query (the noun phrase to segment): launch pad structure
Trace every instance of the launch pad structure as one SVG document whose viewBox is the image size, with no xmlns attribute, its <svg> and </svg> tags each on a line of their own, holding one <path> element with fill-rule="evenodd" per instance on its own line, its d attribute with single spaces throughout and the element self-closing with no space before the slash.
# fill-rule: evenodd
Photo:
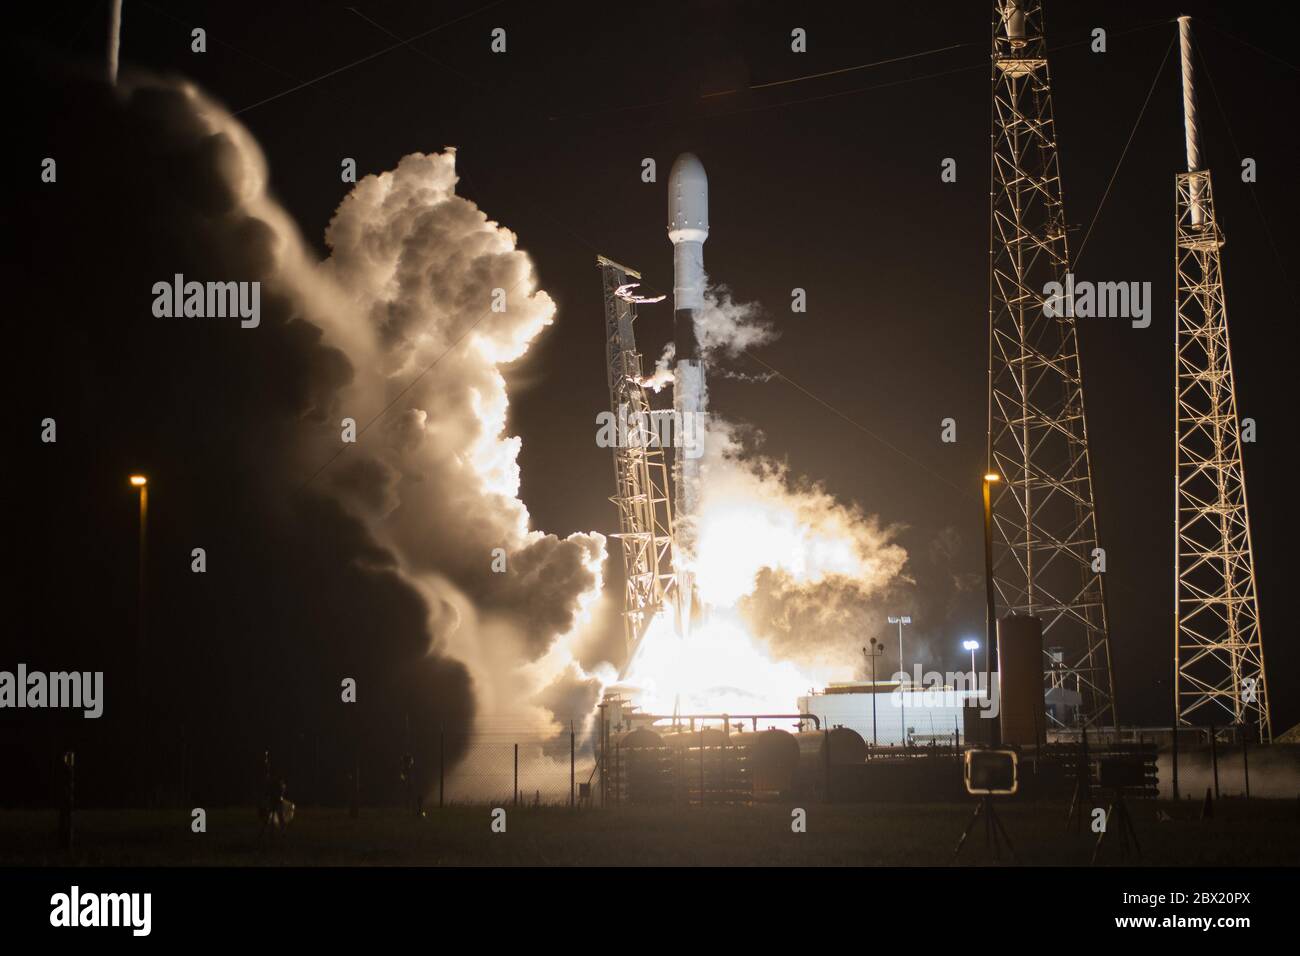
<svg viewBox="0 0 1300 956">
<path fill-rule="evenodd" d="M 640 272 L 598 255 L 604 293 L 607 373 L 612 411 L 620 427 L 614 449 L 616 493 L 611 499 L 618 511 L 620 531 L 613 536 L 621 542 L 625 577 L 623 621 L 626 651 L 625 676 L 655 615 L 676 595 L 673 516 L 664 448 L 652 423 L 650 402 L 643 385 L 642 357 L 636 348 L 634 326 L 639 298 L 633 291 L 641 278 Z"/>
</svg>

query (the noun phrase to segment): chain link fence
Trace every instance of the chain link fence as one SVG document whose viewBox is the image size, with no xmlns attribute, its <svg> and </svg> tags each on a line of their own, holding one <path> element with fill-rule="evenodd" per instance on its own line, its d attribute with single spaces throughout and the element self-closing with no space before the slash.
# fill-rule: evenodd
<svg viewBox="0 0 1300 956">
<path fill-rule="evenodd" d="M 428 801 L 446 804 L 492 804 L 498 806 L 568 806 L 588 803 L 595 784 L 597 759 L 590 740 L 567 732 L 557 737 L 486 732 L 473 734 L 463 741 L 464 751 L 454 768 L 444 768 L 428 795 Z"/>
</svg>

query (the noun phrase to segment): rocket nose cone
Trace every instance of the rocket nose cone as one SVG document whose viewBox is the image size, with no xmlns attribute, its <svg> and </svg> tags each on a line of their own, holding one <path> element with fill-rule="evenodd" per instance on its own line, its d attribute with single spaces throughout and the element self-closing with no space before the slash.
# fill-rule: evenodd
<svg viewBox="0 0 1300 956">
<path fill-rule="evenodd" d="M 668 227 L 670 239 L 674 242 L 689 240 L 702 242 L 707 236 L 709 227 L 708 218 L 708 179 L 702 162 L 693 153 L 682 153 L 672 165 L 669 181 Z"/>
<path fill-rule="evenodd" d="M 707 184 L 707 176 L 703 164 L 695 154 L 687 152 L 677 157 L 672 167 L 670 175 L 670 181 L 692 181 Z"/>
</svg>

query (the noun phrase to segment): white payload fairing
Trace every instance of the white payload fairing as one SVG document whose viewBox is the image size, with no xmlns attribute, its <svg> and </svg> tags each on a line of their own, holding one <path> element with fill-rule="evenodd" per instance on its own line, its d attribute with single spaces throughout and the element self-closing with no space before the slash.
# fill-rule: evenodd
<svg viewBox="0 0 1300 956">
<path fill-rule="evenodd" d="M 703 263 L 703 247 L 709 232 L 707 175 L 700 160 L 692 153 L 682 153 L 674 162 L 669 179 L 668 236 L 674 248 L 674 339 L 676 364 L 674 374 L 674 422 L 678 432 L 674 468 L 674 518 L 676 538 L 676 570 L 683 630 L 700 610 L 696 607 L 693 568 L 696 534 L 695 520 L 699 504 L 705 417 L 708 403 L 704 363 L 696 333 L 696 314 L 704 309 L 705 273 Z"/>
</svg>

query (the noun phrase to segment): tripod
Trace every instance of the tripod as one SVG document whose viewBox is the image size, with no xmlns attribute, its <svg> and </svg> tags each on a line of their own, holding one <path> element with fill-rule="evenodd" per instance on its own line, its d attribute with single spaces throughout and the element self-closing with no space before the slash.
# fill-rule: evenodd
<svg viewBox="0 0 1300 956">
<path fill-rule="evenodd" d="M 951 862 L 956 861 L 967 839 L 976 823 L 982 816 L 984 821 L 985 839 L 986 848 L 992 847 L 994 859 L 1000 859 L 1001 844 L 1004 843 L 1013 861 L 1018 862 L 1013 846 L 1007 833 L 995 811 L 992 796 L 985 793 L 977 805 L 975 811 L 958 841 Z"/>
<path fill-rule="evenodd" d="M 1118 829 L 1121 860 L 1128 860 L 1130 838 L 1136 856 L 1140 858 L 1141 854 L 1139 841 L 1124 799 L 1122 790 L 1116 789 L 1111 804 L 1107 809 L 1106 818 L 1106 828 L 1100 833 L 1090 862 L 1096 864 L 1102 847 L 1112 830 L 1112 825 Z"/>
</svg>

